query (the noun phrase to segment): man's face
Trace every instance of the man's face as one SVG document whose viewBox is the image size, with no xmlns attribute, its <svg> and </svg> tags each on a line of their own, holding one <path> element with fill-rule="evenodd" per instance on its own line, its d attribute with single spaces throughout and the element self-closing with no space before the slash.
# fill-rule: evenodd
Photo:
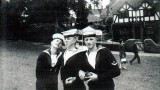
<svg viewBox="0 0 160 90">
<path fill-rule="evenodd" d="M 73 45 L 73 43 L 74 45 L 76 41 L 76 37 L 72 36 L 74 37 L 65 37 L 65 43 L 66 47 L 69 47 Z"/>
<path fill-rule="evenodd" d="M 51 42 L 51 47 L 53 47 L 57 49 L 61 48 L 62 46 L 62 40 L 58 39 L 53 39 Z"/>
<path fill-rule="evenodd" d="M 89 48 L 87 49 L 91 49 L 94 48 L 95 44 L 96 46 L 97 38 L 95 37 L 85 37 L 84 41 L 86 46 Z"/>
</svg>

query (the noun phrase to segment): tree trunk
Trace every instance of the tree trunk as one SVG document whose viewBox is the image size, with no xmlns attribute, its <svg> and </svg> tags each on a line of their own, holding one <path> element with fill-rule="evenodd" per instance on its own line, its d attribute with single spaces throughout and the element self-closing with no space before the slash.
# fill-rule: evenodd
<svg viewBox="0 0 160 90">
<path fill-rule="evenodd" d="M 6 8 L 7 2 L 4 0 L 2 0 L 1 7 L 1 25 L 0 38 L 2 39 L 6 39 Z"/>
</svg>

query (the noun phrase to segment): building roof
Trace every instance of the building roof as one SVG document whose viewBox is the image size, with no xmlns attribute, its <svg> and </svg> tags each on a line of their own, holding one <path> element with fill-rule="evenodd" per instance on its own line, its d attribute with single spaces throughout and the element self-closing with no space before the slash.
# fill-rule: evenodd
<svg viewBox="0 0 160 90">
<path fill-rule="evenodd" d="M 159 11 L 160 13 L 160 0 L 155 6 L 157 11 Z"/>
<path fill-rule="evenodd" d="M 143 2 L 148 2 L 151 6 L 154 5 L 154 0 L 113 0 L 114 2 L 115 3 L 111 2 L 110 6 L 110 10 L 111 9 L 113 14 L 117 14 L 118 12 L 117 11 L 126 3 L 130 5 L 131 7 L 135 8 L 139 7 L 142 3 Z"/>
<path fill-rule="evenodd" d="M 100 17 L 98 17 L 94 15 L 88 15 L 87 20 L 88 18 L 88 22 L 93 22 L 100 21 Z"/>
</svg>

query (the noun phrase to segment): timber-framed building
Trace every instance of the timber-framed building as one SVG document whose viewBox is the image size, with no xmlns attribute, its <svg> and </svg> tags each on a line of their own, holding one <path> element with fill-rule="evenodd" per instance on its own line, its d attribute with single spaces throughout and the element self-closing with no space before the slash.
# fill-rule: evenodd
<svg viewBox="0 0 160 90">
<path fill-rule="evenodd" d="M 147 38 L 150 38 L 154 40 L 155 42 L 159 43 L 160 41 L 160 1 L 156 0 L 119 0 L 112 0 L 115 2 L 111 2 L 111 3 L 109 7 L 110 11 L 112 14 L 112 19 L 113 21 L 111 25 L 110 26 L 111 32 L 112 30 L 113 39 L 115 40 L 124 39 L 126 40 L 131 38 L 138 39 L 142 40 L 142 41 Z"/>
</svg>

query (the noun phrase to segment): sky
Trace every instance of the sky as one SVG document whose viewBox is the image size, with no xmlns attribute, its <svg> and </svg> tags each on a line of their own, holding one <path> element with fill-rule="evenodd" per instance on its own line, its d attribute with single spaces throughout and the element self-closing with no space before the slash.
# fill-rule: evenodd
<svg viewBox="0 0 160 90">
<path fill-rule="evenodd" d="M 103 0 L 102 4 L 104 8 L 105 6 L 106 8 L 106 4 L 107 6 L 110 2 L 110 0 Z"/>
<path fill-rule="evenodd" d="M 6 0 L 8 2 L 11 0 Z"/>
<path fill-rule="evenodd" d="M 106 6 L 107 5 L 110 3 L 110 0 L 102 0 L 102 5 L 104 9 Z M 90 0 L 85 0 L 89 3 L 90 3 Z"/>
</svg>

